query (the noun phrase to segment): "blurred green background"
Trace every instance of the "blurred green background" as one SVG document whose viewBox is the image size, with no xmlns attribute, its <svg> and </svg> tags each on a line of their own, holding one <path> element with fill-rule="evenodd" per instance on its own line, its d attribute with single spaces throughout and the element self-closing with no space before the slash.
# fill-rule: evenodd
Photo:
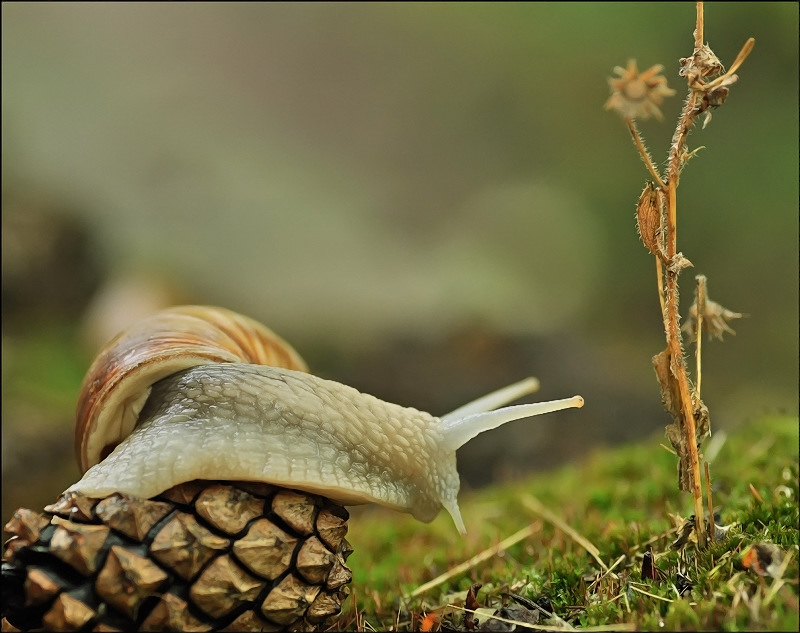
<svg viewBox="0 0 800 633">
<path fill-rule="evenodd" d="M 544 385 L 536 400 L 583 394 L 587 406 L 493 432 L 461 449 L 459 460 L 465 488 L 576 458 L 598 444 L 626 441 L 655 431 L 667 423 L 649 358 L 665 347 L 652 258 L 638 241 L 632 213 L 647 174 L 619 117 L 603 110 L 612 68 L 636 57 L 641 69 L 660 62 L 678 95 L 664 104 L 665 122 L 645 122 L 640 126 L 657 163 L 664 161 L 684 92 L 677 59 L 692 54 L 695 3 L 492 3 L 283 4 L 237 3 L 2 3 L 3 351 L 3 521 L 17 504 L 40 507 L 78 477 L 72 454 L 72 412 L 83 373 L 102 340 L 135 315 L 168 303 L 188 301 L 223 305 L 261 319 L 294 344 L 316 372 L 396 402 L 440 413 L 526 375 L 537 375 Z M 704 346 L 704 394 L 714 428 L 733 428 L 764 412 L 798 410 L 798 8 L 796 3 L 708 3 L 705 38 L 727 66 L 750 35 L 757 43 L 724 107 L 690 137 L 690 147 L 706 146 L 684 171 L 679 190 L 679 248 L 696 266 L 682 274 L 683 315 L 692 299 L 695 273 L 708 275 L 711 298 L 749 317 L 733 323 L 738 336 Z"/>
</svg>

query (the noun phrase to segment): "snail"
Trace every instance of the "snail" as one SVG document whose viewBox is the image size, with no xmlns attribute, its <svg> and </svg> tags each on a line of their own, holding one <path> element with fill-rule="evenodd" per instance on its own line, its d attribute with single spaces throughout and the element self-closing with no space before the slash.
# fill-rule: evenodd
<svg viewBox="0 0 800 633">
<path fill-rule="evenodd" d="M 384 401 L 345 385 L 310 374 L 298 353 L 264 325 L 222 308 L 184 305 L 156 313 L 121 333 L 103 350 L 88 372 L 79 401 L 76 429 L 76 448 L 84 476 L 67 490 L 98 498 L 116 492 L 148 499 L 178 484 L 197 479 L 264 482 L 323 496 L 343 505 L 373 503 L 409 513 L 423 522 L 430 522 L 444 506 L 461 534 L 467 532 L 456 501 L 460 485 L 455 450 L 477 435 L 513 420 L 584 404 L 580 396 L 548 402 L 502 406 L 536 389 L 537 380 L 529 378 L 483 397 L 440 417 Z"/>
<path fill-rule="evenodd" d="M 375 502 L 430 522 L 444 506 L 461 534 L 466 531 L 457 503 L 456 449 L 478 434 L 515 419 L 584 404 L 580 396 L 546 403 L 502 406 L 536 389 L 537 380 L 530 378 L 485 396 L 441 417 L 383 401 L 339 383 L 309 374 L 305 362 L 289 344 L 258 322 L 219 307 L 187 306 L 166 309 L 133 325 L 110 342 L 89 369 L 78 400 L 75 445 L 83 477 L 40 513 L 20 507 L 4 529 L 12 536 L 6 543 L 2 567 L 1 621 L 23 630 L 319 630 L 340 612 L 353 576 L 346 563 L 352 548 L 346 538 L 349 514 L 344 505 Z"/>
</svg>

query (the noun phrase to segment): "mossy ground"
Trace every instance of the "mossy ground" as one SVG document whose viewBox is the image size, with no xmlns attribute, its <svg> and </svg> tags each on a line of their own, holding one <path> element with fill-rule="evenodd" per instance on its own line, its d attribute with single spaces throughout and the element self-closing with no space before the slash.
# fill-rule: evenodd
<svg viewBox="0 0 800 633">
<path fill-rule="evenodd" d="M 467 589 L 476 582 L 482 585 L 476 601 L 490 613 L 511 601 L 506 594 L 513 593 L 547 607 L 557 618 L 538 620 L 547 627 L 593 627 L 634 630 L 798 630 L 798 419 L 786 415 L 762 418 L 727 435 L 717 433 L 718 451 L 711 464 L 714 504 L 720 525 L 733 525 L 722 538 L 700 552 L 692 542 L 677 552 L 670 547 L 678 534 L 670 514 L 685 516 L 691 513 L 691 496 L 677 491 L 676 458 L 659 445 L 658 437 L 639 445 L 599 451 L 581 463 L 519 482 L 462 495 L 461 507 L 469 533 L 461 539 L 445 513 L 427 526 L 407 516 L 371 508 L 354 511 L 349 538 L 356 551 L 349 560 L 355 574 L 352 591 L 336 630 L 419 630 L 426 614 L 432 630 L 463 630 Z M 753 542 L 778 544 L 785 555 L 781 577 L 760 576 L 742 564 L 743 555 Z M 497 544 L 524 528 L 526 537 L 419 595 L 412 595 L 421 585 Z M 660 580 L 642 578 L 643 554 L 652 547 Z M 680 597 L 678 570 L 688 578 L 691 587 Z M 579 535 L 570 535 L 546 516 L 548 512 Z M 598 549 L 596 559 L 579 543 L 580 537 Z"/>
</svg>

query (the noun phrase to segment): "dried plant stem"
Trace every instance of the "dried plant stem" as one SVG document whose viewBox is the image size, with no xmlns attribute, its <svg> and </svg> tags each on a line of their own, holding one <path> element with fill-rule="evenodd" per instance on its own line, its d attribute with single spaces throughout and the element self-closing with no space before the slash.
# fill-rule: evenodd
<svg viewBox="0 0 800 633">
<path fill-rule="evenodd" d="M 641 158 L 657 186 L 662 191 L 666 190 L 666 186 L 663 181 L 656 168 L 633 119 L 626 117 L 625 122 L 628 127 L 635 145 L 639 153 Z M 665 306 L 663 280 L 661 260 L 656 256 L 657 285 L 662 314 L 664 314 Z"/>
<path fill-rule="evenodd" d="M 694 33 L 695 43 L 695 49 L 698 49 L 702 47 L 704 40 L 704 19 L 703 2 L 696 2 L 696 28 Z"/>
<path fill-rule="evenodd" d="M 466 608 L 457 604 L 448 604 L 447 606 L 455 610 L 461 611 L 511 625 L 513 625 L 517 628 L 493 629 L 488 630 L 506 630 L 529 629 L 537 631 L 560 632 L 572 630 L 577 630 L 561 619 L 557 615 L 553 615 L 564 624 L 548 625 L 538 623 L 534 624 L 517 620 L 510 619 L 484 612 L 480 612 Z M 614 631 L 635 631 L 637 627 L 635 623 L 615 623 L 610 625 L 603 625 L 580 627 L 579 631 L 587 633 Z"/>
<path fill-rule="evenodd" d="M 668 266 L 666 271 L 665 288 L 666 303 L 664 313 L 665 332 L 670 358 L 670 370 L 678 384 L 685 425 L 686 441 L 691 471 L 691 481 L 695 512 L 696 532 L 700 546 L 705 548 L 706 538 L 701 479 L 695 420 L 687 370 L 683 352 L 680 327 L 678 278 L 680 271 L 680 266 Z M 676 262 L 677 248 L 677 201 L 676 190 L 683 163 L 687 138 L 699 110 L 696 106 L 697 94 L 691 89 L 674 134 L 668 160 L 666 193 L 667 197 L 667 218 L 665 226 L 666 256 L 670 262 Z M 697 48 L 698 35 L 702 39 L 703 27 L 703 2 L 697 2 L 697 25 L 695 31 L 695 43 Z"/>
<path fill-rule="evenodd" d="M 707 102 L 699 103 L 700 96 L 712 94 L 715 89 L 735 80 L 733 74 L 741 65 L 753 49 L 755 39 L 751 38 L 745 43 L 728 71 L 707 84 L 695 83 L 696 79 L 689 78 L 689 93 L 673 137 L 669 155 L 666 177 L 667 215 L 664 230 L 666 257 L 669 263 L 666 267 L 664 315 L 665 330 L 670 358 L 670 371 L 677 381 L 685 425 L 686 442 L 691 474 L 691 485 L 694 502 L 696 530 L 700 547 L 706 546 L 706 537 L 700 468 L 694 407 L 683 350 L 680 327 L 678 281 L 680 270 L 687 264 L 677 251 L 677 199 L 676 192 L 681 171 L 690 154 L 686 149 L 688 136 L 697 116 L 707 109 Z M 698 278 L 697 384 L 695 398 L 699 403 L 700 397 L 701 367 L 701 327 L 703 311 L 700 304 L 701 298 L 705 303 L 705 285 L 700 289 L 701 282 Z M 704 29 L 703 2 L 696 4 L 695 55 L 704 47 Z"/>
<path fill-rule="evenodd" d="M 505 550 L 530 536 L 541 529 L 541 522 L 534 522 L 523 528 L 509 537 L 452 568 L 428 582 L 418 587 L 411 593 L 409 597 L 414 598 L 443 583 L 459 575 L 496 555 L 501 551 Z"/>
<path fill-rule="evenodd" d="M 706 547 L 707 541 L 697 428 L 704 437 L 710 433 L 708 411 L 700 398 L 702 329 L 705 306 L 710 305 L 706 300 L 705 278 L 698 277 L 698 309 L 696 360 L 697 378 L 696 390 L 690 383 L 680 324 L 678 279 L 682 269 L 692 265 L 677 249 L 677 189 L 681 173 L 686 163 L 694 154 L 687 149 L 688 136 L 698 116 L 704 113 L 704 126 L 711 120 L 711 110 L 723 104 L 733 83 L 738 79 L 735 73 L 753 49 L 754 40 L 749 38 L 726 73 L 721 63 L 704 41 L 704 2 L 697 2 L 693 54 L 681 61 L 681 75 L 687 79 L 688 94 L 673 135 L 663 179 L 659 174 L 633 119 L 638 116 L 661 116 L 658 107 L 665 96 L 670 96 L 676 92 L 666 86 L 666 79 L 658 74 L 664 68 L 659 64 L 639 74 L 634 60 L 629 61 L 627 68 L 615 67 L 618 78 L 609 78 L 612 94 L 605 107 L 622 113 L 638 152 L 655 184 L 648 182 L 638 200 L 636 218 L 640 237 L 645 246 L 656 258 L 656 274 L 667 348 L 652 358 L 661 389 L 663 402 L 675 422 L 667 426 L 666 432 L 679 457 L 679 489 L 692 491 L 696 534 L 699 547 Z M 726 311 L 725 320 L 738 314 Z M 710 480 L 707 484 L 710 499 Z"/>
<path fill-rule="evenodd" d="M 755 39 L 751 37 L 745 43 L 728 71 L 719 77 L 708 83 L 705 89 L 709 91 L 725 83 L 728 78 L 736 72 L 752 51 L 755 43 Z"/>
<path fill-rule="evenodd" d="M 711 483 L 710 470 L 709 462 L 705 461 L 704 465 L 706 484 L 708 507 L 708 511 L 710 530 L 709 537 L 711 542 L 715 542 L 715 536 L 716 530 L 714 526 L 715 524 Z"/>
<path fill-rule="evenodd" d="M 600 557 L 600 553 L 598 548 L 575 530 L 564 521 L 549 510 L 537 499 L 531 496 L 525 495 L 522 499 L 523 505 L 530 510 L 537 514 L 569 536 L 589 553 L 599 565 L 603 571 L 608 571 L 608 566 Z"/>
<path fill-rule="evenodd" d="M 645 165 L 659 188 L 663 190 L 665 188 L 665 184 L 658 173 L 639 133 L 634 120 L 626 117 L 625 121 L 628 127 L 638 151 Z"/>
<path fill-rule="evenodd" d="M 699 400 L 701 397 L 702 361 L 702 333 L 703 321 L 706 308 L 707 288 L 707 278 L 703 275 L 697 275 L 696 298 L 697 319 L 696 328 L 696 345 L 695 349 L 696 363 L 696 395 Z"/>
</svg>

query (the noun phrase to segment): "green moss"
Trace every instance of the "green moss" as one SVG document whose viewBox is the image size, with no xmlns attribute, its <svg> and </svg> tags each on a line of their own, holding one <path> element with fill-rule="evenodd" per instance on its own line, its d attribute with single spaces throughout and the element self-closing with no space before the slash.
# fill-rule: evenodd
<svg viewBox="0 0 800 633">
<path fill-rule="evenodd" d="M 355 604 L 350 601 L 338 625 L 342 629 L 353 628 L 357 609 L 362 628 L 413 630 L 419 626 L 421 614 L 435 610 L 448 627 L 463 627 L 463 612 L 447 607 L 448 603 L 463 607 L 467 589 L 476 581 L 484 585 L 477 596 L 480 605 L 493 608 L 510 603 L 506 593 L 515 593 L 545 606 L 574 626 L 613 626 L 651 630 L 797 630 L 798 618 L 798 419 L 772 416 L 730 434 L 712 464 L 714 503 L 723 525 L 735 524 L 724 537 L 700 552 L 691 543 L 678 553 L 669 547 L 676 538 L 670 513 L 686 517 L 692 513 L 691 496 L 677 491 L 675 457 L 661 447 L 658 436 L 645 443 L 595 453 L 583 463 L 508 485 L 489 488 L 460 499 L 469 534 L 461 539 L 445 515 L 427 527 L 405 516 L 381 510 L 363 511 L 352 518 L 350 539 L 357 551 L 350 560 L 355 573 Z M 782 581 L 758 576 L 742 566 L 742 555 L 753 542 L 771 542 L 781 547 L 790 560 Z M 529 524 L 533 528 L 530 536 L 412 599 L 410 595 L 417 587 L 502 541 Z M 572 538 L 530 509 L 524 500 L 533 497 L 599 550 L 599 557 L 607 567 L 622 558 L 609 574 Z M 649 546 L 656 555 L 660 581 L 641 579 L 642 555 Z M 678 570 L 688 575 L 691 585 L 681 598 L 676 589 Z"/>
</svg>

